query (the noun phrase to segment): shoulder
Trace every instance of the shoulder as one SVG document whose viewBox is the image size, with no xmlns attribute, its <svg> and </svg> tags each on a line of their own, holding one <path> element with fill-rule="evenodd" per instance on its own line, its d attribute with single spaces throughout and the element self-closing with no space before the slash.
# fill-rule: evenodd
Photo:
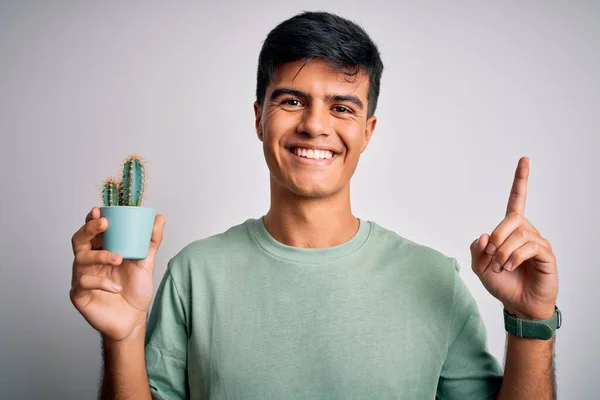
<svg viewBox="0 0 600 400">
<path fill-rule="evenodd" d="M 445 337 L 447 330 L 450 325 L 456 304 L 456 286 L 460 280 L 459 272 L 460 268 L 456 259 L 428 245 L 407 238 L 389 229 L 384 228 L 374 223 L 374 229 L 373 246 L 380 246 L 377 252 L 378 262 L 393 266 L 393 273 L 389 273 L 391 283 L 407 293 L 406 304 L 410 304 L 410 314 L 422 321 L 437 321 L 428 328 L 440 337 Z"/>
<path fill-rule="evenodd" d="M 226 230 L 202 239 L 195 240 L 184 247 L 175 255 L 174 259 L 193 259 L 199 257 L 206 257 L 208 254 L 221 252 L 225 249 L 229 249 L 236 248 L 245 244 L 249 240 L 248 232 L 248 228 L 253 219 L 249 219 L 239 224 L 230 227 Z"/>
<path fill-rule="evenodd" d="M 186 245 L 173 257 L 169 260 L 169 269 L 171 274 L 178 275 L 187 274 L 190 269 L 196 269 L 203 265 L 217 265 L 221 264 L 226 260 L 232 257 L 237 257 L 242 253 L 249 251 L 252 245 L 252 241 L 249 232 L 249 228 L 254 219 L 248 219 L 223 231 L 215 234 L 208 237 L 196 240 Z"/>
<path fill-rule="evenodd" d="M 460 270 L 460 266 L 455 258 L 448 255 L 430 246 L 410 239 L 397 233 L 391 229 L 385 228 L 375 222 L 371 221 L 373 232 L 373 241 L 375 246 L 379 246 L 381 252 L 404 262 L 409 263 L 415 268 L 424 269 L 428 272 L 440 271 L 444 271 L 451 274 Z"/>
</svg>

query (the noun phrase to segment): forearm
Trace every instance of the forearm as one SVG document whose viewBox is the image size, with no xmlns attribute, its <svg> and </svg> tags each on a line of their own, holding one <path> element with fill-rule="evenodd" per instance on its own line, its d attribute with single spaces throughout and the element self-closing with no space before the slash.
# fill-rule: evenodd
<svg viewBox="0 0 600 400">
<path fill-rule="evenodd" d="M 103 376 L 100 397 L 101 400 L 125 400 L 130 399 L 141 400 L 146 399 L 151 400 L 151 396 L 146 369 L 144 346 L 144 338 L 145 328 L 128 339 L 120 342 L 115 342 L 108 340 L 103 340 L 104 361 Z"/>
<path fill-rule="evenodd" d="M 553 354 L 555 338 L 544 340 L 520 338 L 512 334 L 508 333 L 504 378 L 498 399 L 525 400 L 533 399 L 537 400 L 556 399 Z"/>
</svg>

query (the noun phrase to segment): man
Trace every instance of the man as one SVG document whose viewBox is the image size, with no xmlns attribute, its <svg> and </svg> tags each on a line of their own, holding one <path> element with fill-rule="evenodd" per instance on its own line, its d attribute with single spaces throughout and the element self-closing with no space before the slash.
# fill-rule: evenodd
<svg viewBox="0 0 600 400">
<path fill-rule="evenodd" d="M 281 23 L 268 34 L 259 57 L 255 110 L 256 128 L 270 172 L 271 204 L 266 216 L 248 220 L 217 235 L 191 243 L 172 258 L 159 287 L 149 320 L 146 315 L 153 296 L 152 274 L 166 219 L 157 215 L 147 260 L 126 261 L 101 249 L 99 234 L 108 227 L 95 206 L 73 238 L 74 262 L 71 298 L 74 305 L 103 338 L 104 360 L 103 398 L 136 399 L 222 398 L 235 399 L 372 399 L 378 398 L 439 399 L 544 399 L 553 397 L 552 341 L 509 334 L 505 371 L 486 349 L 486 332 L 475 301 L 460 278 L 456 260 L 351 214 L 350 181 L 362 152 L 366 150 L 376 125 L 375 112 L 383 66 L 376 46 L 359 26 L 334 14 L 305 12 Z M 523 216 L 529 163 L 524 157 L 518 165 L 505 219 L 489 234 L 484 234 L 471 244 L 472 267 L 490 293 L 503 302 L 507 314 L 521 318 L 519 324 L 553 317 L 557 292 L 557 268 L 551 246 Z"/>
</svg>

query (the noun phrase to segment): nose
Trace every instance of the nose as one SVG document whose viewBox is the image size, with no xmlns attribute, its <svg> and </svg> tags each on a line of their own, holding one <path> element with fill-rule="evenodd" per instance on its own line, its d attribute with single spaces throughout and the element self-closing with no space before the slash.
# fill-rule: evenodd
<svg viewBox="0 0 600 400">
<path fill-rule="evenodd" d="M 314 137 L 322 135 L 328 135 L 331 133 L 330 114 L 328 108 L 323 104 L 318 104 L 318 102 L 314 102 L 303 111 L 301 120 L 297 127 L 297 133 L 304 133 Z"/>
</svg>

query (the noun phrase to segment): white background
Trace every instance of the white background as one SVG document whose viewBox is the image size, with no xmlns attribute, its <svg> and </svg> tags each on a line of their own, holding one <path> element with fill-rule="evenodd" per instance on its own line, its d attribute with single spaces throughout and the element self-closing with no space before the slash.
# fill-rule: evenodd
<svg viewBox="0 0 600 400">
<path fill-rule="evenodd" d="M 589 1 L 422 2 L 241 2 L 156 4 L 124 2 L 0 2 L 0 259 L 0 398 L 15 399 L 92 399 L 96 393 L 100 369 L 99 337 L 69 301 L 72 256 L 70 239 L 92 206 L 100 204 L 97 188 L 104 177 L 118 171 L 122 157 L 136 151 L 149 160 L 149 189 L 145 204 L 166 215 L 165 238 L 157 260 L 155 284 L 162 278 L 168 259 L 191 241 L 209 236 L 267 211 L 269 199 L 268 172 L 254 128 L 253 109 L 257 60 L 262 41 L 276 24 L 304 10 L 328 10 L 359 22 L 379 46 L 385 66 L 375 134 L 352 180 L 352 203 L 355 214 L 457 258 L 462 265 L 461 275 L 478 301 L 487 326 L 490 351 L 504 361 L 505 337 L 500 303 L 487 293 L 470 268 L 469 243 L 482 233 L 490 233 L 503 218 L 518 157 L 526 155 L 532 160 L 526 216 L 552 243 L 559 263 L 559 306 L 564 312 L 564 325 L 557 333 L 556 360 L 560 398 L 571 399 L 594 398 L 600 373 L 598 273 L 600 138 L 600 2 Z"/>
</svg>

